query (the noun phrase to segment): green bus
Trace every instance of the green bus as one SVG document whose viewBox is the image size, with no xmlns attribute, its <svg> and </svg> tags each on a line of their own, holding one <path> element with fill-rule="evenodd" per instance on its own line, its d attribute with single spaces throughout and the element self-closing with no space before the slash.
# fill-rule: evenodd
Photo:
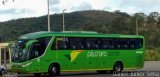
<svg viewBox="0 0 160 77">
<path fill-rule="evenodd" d="M 10 45 L 12 53 L 12 62 L 11 71 L 21 73 L 32 73 L 35 75 L 39 75 L 44 73 L 48 73 L 50 75 L 60 75 L 60 72 L 67 71 L 96 71 L 99 73 L 105 73 L 107 70 L 111 70 L 117 72 L 122 72 L 122 70 L 128 70 L 126 69 L 132 70 L 136 69 L 143 68 L 144 64 L 145 41 L 143 36 L 135 35 L 110 34 L 103 34 L 95 32 L 80 31 L 76 31 L 54 32 L 47 32 L 43 31 L 45 32 L 36 32 L 23 35 L 18 38 L 15 42 Z"/>
</svg>

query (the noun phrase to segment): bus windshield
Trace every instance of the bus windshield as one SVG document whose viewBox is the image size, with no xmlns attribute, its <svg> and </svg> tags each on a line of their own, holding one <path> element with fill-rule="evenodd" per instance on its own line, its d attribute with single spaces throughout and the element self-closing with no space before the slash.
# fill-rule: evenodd
<svg viewBox="0 0 160 77">
<path fill-rule="evenodd" d="M 42 38 L 38 38 L 35 40 L 17 40 L 19 41 L 12 43 L 14 44 L 11 44 L 12 59 L 13 62 L 22 62 L 30 60 L 40 56 L 44 53 L 47 46 L 51 38 L 52 37 L 40 37 Z"/>
<path fill-rule="evenodd" d="M 15 62 L 20 62 L 25 61 L 29 59 L 29 51 L 25 48 L 26 46 L 26 44 L 28 40 L 19 40 L 17 41 L 11 45 L 12 57 L 12 61 Z"/>
</svg>

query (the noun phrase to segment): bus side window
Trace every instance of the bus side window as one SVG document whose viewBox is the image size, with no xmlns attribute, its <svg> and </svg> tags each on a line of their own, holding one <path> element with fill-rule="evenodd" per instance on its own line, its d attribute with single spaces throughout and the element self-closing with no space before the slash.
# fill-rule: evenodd
<svg viewBox="0 0 160 77">
<path fill-rule="evenodd" d="M 51 48 L 53 50 L 57 50 L 58 48 L 56 44 L 56 40 L 55 42 L 54 40 Z"/>
<path fill-rule="evenodd" d="M 107 39 L 102 39 L 101 42 L 101 49 L 113 49 L 114 47 L 114 40 L 109 38 L 105 38 Z"/>
<path fill-rule="evenodd" d="M 86 41 L 86 49 L 99 49 L 100 41 L 98 38 L 87 38 Z"/>
<path fill-rule="evenodd" d="M 129 48 L 131 49 L 135 49 L 136 43 L 135 45 L 136 40 L 134 39 L 130 39 L 129 42 Z"/>
<path fill-rule="evenodd" d="M 136 49 L 141 48 L 143 44 L 143 40 L 141 39 L 136 39 L 135 46 Z"/>
<path fill-rule="evenodd" d="M 68 42 L 67 41 L 63 39 L 64 40 L 57 40 L 57 47 L 59 48 L 56 48 L 62 50 L 60 49 L 64 50 L 62 49 L 68 49 Z"/>
<path fill-rule="evenodd" d="M 143 39 L 138 39 L 141 41 L 139 42 L 140 48 L 143 47 Z"/>
<path fill-rule="evenodd" d="M 135 38 L 131 39 L 129 41 L 129 49 L 138 49 L 142 47 L 143 43 L 143 39 Z"/>
<path fill-rule="evenodd" d="M 120 41 L 120 39 L 116 39 L 116 48 L 119 49 L 121 48 Z"/>
<path fill-rule="evenodd" d="M 31 59 L 35 58 L 36 57 L 41 56 L 45 51 L 48 45 L 51 38 L 52 37 L 42 37 L 35 39 L 39 41 L 34 43 L 33 44 L 31 47 Z"/>
<path fill-rule="evenodd" d="M 119 38 L 121 39 L 117 39 L 116 45 L 117 49 L 128 49 L 129 48 L 128 43 L 129 45 L 129 40 L 124 38 Z"/>
<path fill-rule="evenodd" d="M 69 40 L 70 49 L 84 49 L 84 45 L 83 40 L 85 39 L 82 38 L 70 37 Z"/>
<path fill-rule="evenodd" d="M 108 41 L 106 40 L 101 40 L 101 49 L 107 49 L 108 43 Z"/>
</svg>

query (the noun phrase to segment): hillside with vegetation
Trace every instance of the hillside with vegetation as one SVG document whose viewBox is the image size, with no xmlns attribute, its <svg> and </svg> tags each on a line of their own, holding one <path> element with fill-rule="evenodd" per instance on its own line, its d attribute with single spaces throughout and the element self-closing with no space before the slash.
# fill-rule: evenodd
<svg viewBox="0 0 160 77">
<path fill-rule="evenodd" d="M 68 31 L 96 31 L 100 33 L 113 34 L 124 34 L 135 35 L 136 33 L 136 20 L 137 20 L 139 35 L 143 35 L 145 37 L 146 41 L 146 49 L 153 51 L 152 50 L 152 49 L 156 50 L 159 52 L 160 52 L 159 47 L 160 49 L 160 14 L 157 12 L 151 12 L 151 13 L 147 15 L 143 13 L 136 13 L 132 15 L 130 15 L 124 12 L 116 11 L 112 12 L 97 10 L 89 10 L 85 11 L 80 11 L 68 13 L 65 14 L 65 29 Z M 40 16 L 42 17 L 30 18 L 25 18 L 14 20 L 12 20 L 4 22 L 0 22 L 0 42 L 8 42 L 13 41 L 18 37 L 21 35 L 28 33 L 40 31 L 47 31 L 47 16 Z M 51 31 L 62 31 L 62 14 L 53 14 L 55 15 L 51 15 Z M 146 54 L 146 56 L 151 56 L 151 54 Z"/>
</svg>

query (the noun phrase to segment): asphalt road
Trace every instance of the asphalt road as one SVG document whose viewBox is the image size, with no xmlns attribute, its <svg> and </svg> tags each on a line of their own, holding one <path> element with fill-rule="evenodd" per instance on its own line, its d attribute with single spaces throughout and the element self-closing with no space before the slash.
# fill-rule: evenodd
<svg viewBox="0 0 160 77">
<path fill-rule="evenodd" d="M 94 71 L 90 72 L 92 71 L 88 72 L 89 71 L 85 72 L 63 72 L 60 74 L 62 75 L 57 77 L 115 77 L 119 76 L 123 77 L 126 76 L 130 76 L 134 77 L 132 76 L 137 77 L 160 77 L 160 61 L 146 61 L 144 67 L 144 68 L 129 72 L 129 73 L 127 72 L 120 75 L 118 74 L 98 74 L 98 73 Z M 18 77 L 35 77 L 31 74 L 18 74 Z M 42 77 L 49 77 L 46 75 L 42 75 Z"/>
</svg>

